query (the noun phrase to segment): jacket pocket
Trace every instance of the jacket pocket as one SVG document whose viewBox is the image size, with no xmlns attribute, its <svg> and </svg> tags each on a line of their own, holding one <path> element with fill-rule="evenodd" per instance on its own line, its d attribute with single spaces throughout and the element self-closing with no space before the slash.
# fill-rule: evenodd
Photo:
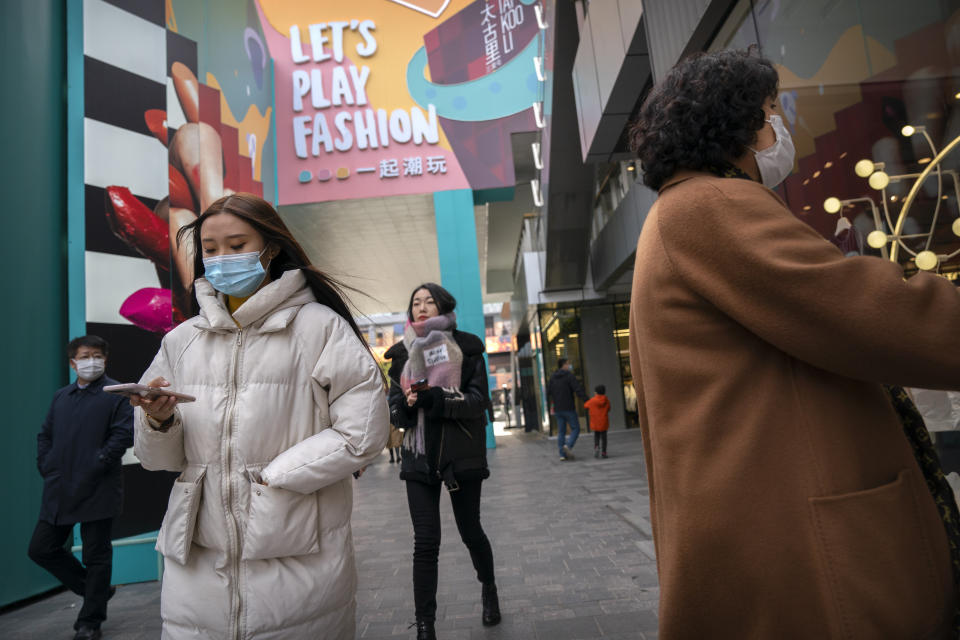
<svg viewBox="0 0 960 640">
<path fill-rule="evenodd" d="M 948 608 L 948 590 L 944 590 L 942 575 L 935 562 L 947 562 L 948 558 L 934 558 L 911 474 L 903 469 L 893 482 L 872 489 L 834 496 L 810 498 L 809 502 L 823 568 L 828 580 L 829 606 L 833 607 L 834 626 L 844 639 L 909 638 L 925 638 L 942 624 Z"/>
<path fill-rule="evenodd" d="M 193 539 L 198 511 L 202 495 L 202 485 L 206 470 L 206 465 L 194 464 L 188 466 L 175 482 L 169 496 L 167 510 L 157 539 L 156 548 L 165 558 L 174 560 L 181 564 L 186 564 Z"/>
<path fill-rule="evenodd" d="M 283 489 L 266 486 L 251 480 L 247 523 L 244 534 L 241 556 L 244 560 L 265 559 L 319 553 L 318 518 L 317 494 L 303 494 Z"/>
</svg>

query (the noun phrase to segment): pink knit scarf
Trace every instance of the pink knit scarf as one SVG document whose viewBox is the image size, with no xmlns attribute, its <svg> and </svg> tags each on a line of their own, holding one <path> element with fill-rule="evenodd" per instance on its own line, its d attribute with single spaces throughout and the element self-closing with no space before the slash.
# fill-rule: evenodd
<svg viewBox="0 0 960 640">
<path fill-rule="evenodd" d="M 430 387 L 460 389 L 463 355 L 453 336 L 453 331 L 456 327 L 456 314 L 450 313 L 429 318 L 421 322 L 407 322 L 404 333 L 404 344 L 407 350 L 408 358 L 400 377 L 401 389 L 408 390 L 414 382 L 425 378 Z M 419 409 L 417 429 L 409 430 L 405 436 L 405 446 L 419 454 L 424 454 L 424 410 Z"/>
</svg>

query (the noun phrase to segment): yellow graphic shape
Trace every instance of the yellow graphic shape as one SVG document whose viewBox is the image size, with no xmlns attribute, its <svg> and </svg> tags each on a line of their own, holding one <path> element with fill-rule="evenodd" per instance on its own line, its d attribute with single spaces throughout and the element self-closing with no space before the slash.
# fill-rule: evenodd
<svg viewBox="0 0 960 640">
<path fill-rule="evenodd" d="M 805 157 L 815 152 L 815 138 L 833 130 L 837 127 L 833 116 L 843 109 L 862 101 L 860 83 L 897 65 L 896 55 L 873 38 L 865 37 L 861 26 L 857 25 L 846 30 L 837 40 L 820 69 L 810 78 L 800 77 L 784 66 L 776 65 L 780 80 L 780 92 L 796 91 L 796 113 L 803 118 L 803 126 L 798 122 L 793 137 L 798 158 Z"/>
<path fill-rule="evenodd" d="M 253 133 L 256 139 L 256 149 L 254 163 L 254 179 L 261 182 L 261 162 L 270 126 L 272 107 L 267 107 L 265 113 L 261 113 L 254 103 L 249 106 L 243 120 L 239 121 L 235 118 L 215 76 L 208 72 L 206 76 L 206 85 L 220 91 L 221 107 L 221 122 L 238 130 L 238 144 L 239 154 L 245 157 L 250 157 L 246 140 L 248 134 Z"/>
<path fill-rule="evenodd" d="M 178 31 L 174 10 L 172 4 L 172 0 L 166 0 L 165 6 L 166 16 L 166 25 L 168 29 L 174 32 Z"/>
<path fill-rule="evenodd" d="M 291 25 L 299 26 L 304 54 L 311 55 L 308 25 L 313 24 L 369 19 L 375 22 L 376 28 L 372 33 L 377 43 L 377 50 L 371 57 L 363 58 L 356 53 L 356 44 L 364 42 L 357 31 L 344 30 L 344 56 L 358 66 L 369 66 L 370 74 L 366 89 L 369 107 L 391 111 L 395 109 L 408 110 L 415 105 L 408 92 L 406 84 L 407 64 L 417 50 L 424 46 L 423 36 L 440 24 L 439 20 L 395 3 L 381 0 L 356 0 L 334 3 L 305 3 L 300 0 L 259 0 L 260 7 L 271 26 L 288 41 Z M 451 0 L 442 17 L 452 16 L 470 4 L 473 0 Z M 288 44 L 284 51 L 270 52 L 274 58 L 290 60 L 290 49 Z M 316 66 L 326 74 L 337 63 L 332 59 Z M 452 149 L 441 127 L 439 145 L 447 150 Z M 535 19 L 531 8 L 528 19 Z M 311 63 L 304 63 L 301 67 L 315 66 Z M 330 43 L 324 46 L 330 52 Z M 329 36 L 329 28 L 324 33 Z"/>
</svg>

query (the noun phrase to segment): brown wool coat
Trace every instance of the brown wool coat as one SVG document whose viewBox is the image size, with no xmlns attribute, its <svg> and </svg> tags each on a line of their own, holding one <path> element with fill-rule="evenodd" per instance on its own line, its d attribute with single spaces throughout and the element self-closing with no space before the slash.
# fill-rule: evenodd
<svg viewBox="0 0 960 640">
<path fill-rule="evenodd" d="M 794 216 L 774 193 L 755 182 L 684 171 L 667 182 L 646 221 L 638 243 L 632 295 L 630 347 L 648 474 L 660 586 L 660 640 L 945 639 L 956 601 L 946 535 L 911 449 L 880 383 L 960 390 L 960 296 L 950 281 L 924 273 L 904 281 L 898 265 L 872 257 L 844 258 L 839 250 Z"/>
</svg>

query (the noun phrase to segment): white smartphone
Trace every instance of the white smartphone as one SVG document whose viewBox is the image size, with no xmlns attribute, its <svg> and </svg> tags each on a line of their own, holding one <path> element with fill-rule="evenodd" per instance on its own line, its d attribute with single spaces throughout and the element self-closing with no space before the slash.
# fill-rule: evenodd
<svg viewBox="0 0 960 640">
<path fill-rule="evenodd" d="M 108 385 L 103 387 L 104 391 L 126 396 L 153 397 L 163 395 L 172 396 L 176 398 L 181 402 L 192 402 L 196 401 L 196 397 L 177 392 L 161 387 L 151 387 L 136 383 L 124 383 L 126 384 Z"/>
</svg>

